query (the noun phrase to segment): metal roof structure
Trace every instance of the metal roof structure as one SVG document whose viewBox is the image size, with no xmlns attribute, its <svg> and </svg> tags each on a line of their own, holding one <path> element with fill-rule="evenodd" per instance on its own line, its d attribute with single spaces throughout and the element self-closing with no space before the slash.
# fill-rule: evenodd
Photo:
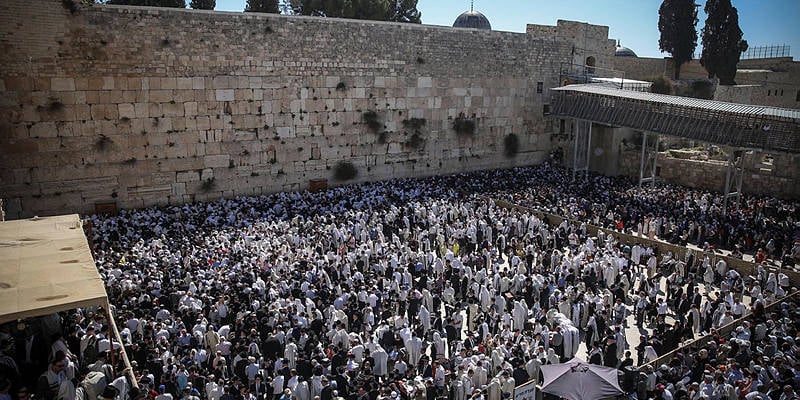
<svg viewBox="0 0 800 400">
<path fill-rule="evenodd" d="M 609 125 L 629 128 L 733 147 L 798 154 L 800 150 L 800 110 L 723 102 L 610 88 L 606 85 L 576 84 L 552 89 L 551 113 L 556 116 L 581 119 Z"/>
</svg>

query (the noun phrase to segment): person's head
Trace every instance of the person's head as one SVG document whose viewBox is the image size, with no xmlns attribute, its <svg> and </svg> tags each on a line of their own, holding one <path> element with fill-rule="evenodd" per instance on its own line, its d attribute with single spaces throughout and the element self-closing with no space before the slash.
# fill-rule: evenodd
<svg viewBox="0 0 800 400">
<path fill-rule="evenodd" d="M 66 361 L 63 357 L 61 358 L 56 358 L 51 362 L 51 366 L 50 367 L 53 372 L 58 373 L 62 371 L 66 368 Z"/>
<path fill-rule="evenodd" d="M 29 399 L 31 395 L 27 386 L 21 386 L 21 387 L 17 389 L 16 394 L 18 400 L 25 400 Z"/>
</svg>

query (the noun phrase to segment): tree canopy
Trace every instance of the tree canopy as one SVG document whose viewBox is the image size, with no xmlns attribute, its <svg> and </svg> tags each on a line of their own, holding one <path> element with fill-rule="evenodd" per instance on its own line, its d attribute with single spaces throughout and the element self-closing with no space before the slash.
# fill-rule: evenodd
<svg viewBox="0 0 800 400">
<path fill-rule="evenodd" d="M 663 0 L 659 10 L 659 18 L 658 27 L 660 32 L 659 45 L 660 50 L 671 54 L 675 64 L 675 79 L 679 79 L 681 66 L 691 60 L 697 45 L 697 34 L 696 25 L 698 21 L 697 14 L 697 4 L 692 0 Z"/>
<path fill-rule="evenodd" d="M 190 5 L 191 8 L 194 9 L 213 10 L 214 9 L 216 4 L 216 0 L 191 0 Z"/>
<path fill-rule="evenodd" d="M 718 77 L 720 85 L 735 85 L 735 78 L 737 66 L 741 53 L 747 50 L 748 46 L 747 42 L 742 39 L 743 33 L 738 24 L 738 10 L 732 5 L 730 0 L 707 0 L 705 8 L 707 16 L 702 33 L 702 39 L 703 49 L 700 61 L 708 73 L 710 78 Z"/>
<path fill-rule="evenodd" d="M 387 21 L 414 23 L 421 23 L 421 13 L 417 8 L 417 0 L 390 0 L 387 17 Z"/>
<path fill-rule="evenodd" d="M 246 6 L 244 11 L 247 12 L 272 13 L 280 13 L 279 7 L 278 0 L 247 0 Z"/>
<path fill-rule="evenodd" d="M 108 0 L 106 4 L 119 5 L 148 6 L 157 7 L 185 8 L 186 4 L 185 0 Z"/>
<path fill-rule="evenodd" d="M 421 22 L 421 14 L 417 9 L 417 0 L 289 0 L 286 8 L 289 13 L 304 15 L 369 20 L 376 20 L 417 23 Z"/>
</svg>

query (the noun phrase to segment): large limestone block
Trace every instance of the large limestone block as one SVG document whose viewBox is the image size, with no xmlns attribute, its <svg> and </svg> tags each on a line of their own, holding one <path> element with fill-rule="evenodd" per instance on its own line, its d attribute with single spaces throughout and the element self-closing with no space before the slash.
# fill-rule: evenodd
<svg viewBox="0 0 800 400">
<path fill-rule="evenodd" d="M 218 101 L 234 101 L 235 97 L 235 94 L 233 89 L 219 89 L 215 90 L 215 99 Z"/>
</svg>

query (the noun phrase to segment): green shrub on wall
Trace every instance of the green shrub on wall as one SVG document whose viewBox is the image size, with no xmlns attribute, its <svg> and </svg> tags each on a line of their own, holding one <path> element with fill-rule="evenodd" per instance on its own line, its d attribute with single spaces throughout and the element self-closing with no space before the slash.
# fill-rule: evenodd
<svg viewBox="0 0 800 400">
<path fill-rule="evenodd" d="M 670 81 L 663 76 L 657 76 L 647 80 L 652 81 L 651 89 L 651 93 L 662 94 L 672 94 L 672 85 Z"/>
<path fill-rule="evenodd" d="M 517 135 L 512 133 L 508 135 L 504 138 L 504 155 L 508 158 L 514 158 L 519 151 L 520 142 L 519 144 L 519 139 Z"/>
<path fill-rule="evenodd" d="M 453 129 L 458 135 L 463 136 L 470 136 L 474 135 L 476 126 L 475 120 L 471 118 L 467 118 L 464 113 L 460 113 L 458 117 L 455 118 L 452 125 Z"/>
<path fill-rule="evenodd" d="M 378 116 L 376 112 L 372 110 L 368 110 L 363 113 L 362 116 L 363 121 L 372 132 L 377 133 L 379 132 L 383 125 L 381 123 L 378 119 Z"/>
<path fill-rule="evenodd" d="M 333 176 L 335 180 L 341 181 L 345 181 L 350 180 L 354 178 L 358 175 L 358 171 L 356 167 L 352 163 L 348 161 L 339 161 L 334 167 L 333 172 Z"/>
</svg>

